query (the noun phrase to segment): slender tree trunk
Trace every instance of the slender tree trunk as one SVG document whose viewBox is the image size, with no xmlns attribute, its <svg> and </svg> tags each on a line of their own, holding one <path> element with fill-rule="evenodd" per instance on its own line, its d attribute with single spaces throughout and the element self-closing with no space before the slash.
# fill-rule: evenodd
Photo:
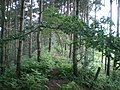
<svg viewBox="0 0 120 90">
<path fill-rule="evenodd" d="M 110 76 L 110 58 L 111 54 L 110 56 L 110 51 L 108 51 L 108 58 L 107 71 L 107 76 Z M 110 0 L 110 18 L 112 21 L 112 0 Z M 110 26 L 109 37 L 111 37 L 111 31 L 112 33 L 111 24 Z"/>
<path fill-rule="evenodd" d="M 23 42 L 21 38 L 20 37 L 18 44 L 19 42 L 18 47 L 17 60 L 17 65 L 16 70 L 17 78 L 19 79 L 21 76 L 21 60 L 22 52 Z M 21 3 L 21 12 L 20 16 L 21 14 L 20 21 L 20 31 L 19 29 L 20 34 L 22 34 L 24 23 L 24 14 L 25 4 L 25 0 L 22 0 Z"/>
<path fill-rule="evenodd" d="M 102 49 L 101 61 L 102 65 L 103 63 L 104 53 Z"/>
<path fill-rule="evenodd" d="M 5 20 L 5 0 L 1 0 L 2 4 L 1 2 L 1 16 L 2 14 L 1 23 L 1 39 L 4 39 L 4 35 L 5 27 L 5 22 L 4 24 Z M 4 63 L 4 44 L 2 44 L 0 48 L 1 50 L 0 54 L 0 58 L 1 60 L 0 59 L 1 69 L 1 74 L 3 74 L 5 70 Z"/>
<path fill-rule="evenodd" d="M 52 33 L 50 31 L 49 38 L 49 48 L 48 49 L 50 53 L 51 51 L 51 41 Z"/>
<path fill-rule="evenodd" d="M 37 53 L 38 51 L 37 55 L 37 59 L 39 63 L 41 60 L 41 53 L 42 43 L 42 39 L 41 28 L 38 29 L 41 30 L 37 32 L 37 48 L 38 46 L 37 50 L 38 48 Z M 42 0 L 40 0 L 39 3 L 39 11 L 40 9 L 39 14 L 39 25 L 41 23 L 42 19 L 42 12 L 41 14 L 42 8 L 42 2 L 43 4 Z"/>
<path fill-rule="evenodd" d="M 41 31 L 40 31 L 38 32 L 37 33 L 37 43 L 38 51 L 37 49 L 38 54 L 37 52 L 37 59 L 39 63 L 41 60 L 41 42 L 42 44 L 41 37 Z"/>
<path fill-rule="evenodd" d="M 108 60 L 107 69 L 107 76 L 110 76 L 110 56 L 108 56 Z M 110 55 L 109 53 L 108 55 Z"/>
<path fill-rule="evenodd" d="M 119 12 L 120 8 L 120 0 L 118 0 L 117 13 L 117 32 L 116 37 L 119 37 L 119 23 L 120 17 L 119 19 L 120 14 L 119 16 L 120 10 Z M 119 60 L 119 55 L 117 55 L 119 53 L 119 50 L 116 50 L 116 52 L 117 54 L 115 54 L 115 57 L 113 66 L 113 70 L 116 70 L 116 65 L 118 58 Z"/>
<path fill-rule="evenodd" d="M 77 44 L 78 43 L 74 42 L 73 47 L 73 66 L 74 74 L 77 78 L 78 74 L 77 61 Z M 77 39 L 77 35 L 75 33 L 73 36 L 73 41 L 76 41 Z"/>
<path fill-rule="evenodd" d="M 33 32 L 30 33 L 29 46 L 29 58 L 31 58 L 32 52 L 32 46 L 33 36 Z M 31 0 L 30 13 L 30 26 L 32 26 L 32 8 L 33 0 Z"/>
<path fill-rule="evenodd" d="M 14 25 L 15 29 L 15 35 L 18 31 L 19 24 L 17 23 L 19 23 L 18 16 L 18 12 L 19 12 L 17 8 L 16 6 L 15 8 L 15 27 Z M 17 62 L 16 58 L 17 60 L 17 52 L 18 40 L 15 40 L 15 44 L 14 49 L 15 50 L 14 55 L 15 56 L 14 61 L 15 66 Z M 15 2 L 15 4 L 17 7 L 17 2 Z"/>
<path fill-rule="evenodd" d="M 77 62 L 77 45 L 76 41 L 78 38 L 77 33 L 76 35 L 76 31 L 73 36 L 73 43 L 74 41 L 73 46 L 73 68 L 74 76 L 77 77 L 78 77 L 78 73 Z M 75 14 L 78 18 L 78 10 L 79 0 L 75 0 L 75 5 L 76 3 L 75 7 L 76 5 L 76 14 Z"/>
<path fill-rule="evenodd" d="M 83 11 L 84 15 L 84 19 L 85 18 L 84 22 L 86 22 L 89 26 L 89 20 L 88 19 L 89 15 L 89 11 L 88 7 L 89 3 L 88 0 L 86 1 L 86 5 L 85 8 L 86 6 L 85 11 L 84 13 Z M 84 61 L 83 68 L 86 69 L 89 63 L 88 62 L 88 48 L 86 44 L 85 47 L 85 53 L 84 57 L 85 55 Z M 87 43 L 86 40 L 85 43 Z M 81 36 L 81 38 L 82 38 L 82 37 Z"/>
<path fill-rule="evenodd" d="M 69 58 L 71 58 L 72 52 L 72 44 L 70 44 L 69 47 Z M 70 15 L 72 10 L 71 8 L 72 8 L 71 2 L 72 4 L 72 0 L 70 0 Z M 70 35 L 69 38 L 70 36 L 70 41 L 72 41 L 72 34 L 70 34 Z"/>
<path fill-rule="evenodd" d="M 67 50 L 67 46 L 66 41 L 64 45 L 64 50 Z M 67 40 L 67 36 L 65 34 L 65 40 Z"/>
<path fill-rule="evenodd" d="M 69 49 L 69 58 L 71 58 L 72 52 L 72 44 L 70 42 Z M 72 41 L 72 33 L 70 36 L 70 40 Z"/>
<path fill-rule="evenodd" d="M 48 52 L 51 52 L 51 48 L 52 40 L 52 32 L 50 30 L 49 37 L 49 41 L 48 45 L 49 43 L 48 48 Z M 52 8 L 54 8 L 54 0 L 52 0 L 51 4 L 52 2 L 51 7 Z"/>
<path fill-rule="evenodd" d="M 5 58 L 4 60 L 6 62 L 4 63 L 7 68 L 9 68 L 8 53 L 9 55 L 9 43 L 8 43 L 4 45 L 5 49 L 4 52 L 5 50 L 4 54 Z M 9 31 L 8 22 L 11 20 L 7 21 L 9 20 L 5 20 L 5 25 L 4 38 L 8 38 Z M 8 9 L 9 7 L 8 8 L 9 3 L 7 6 L 6 13 L 7 19 L 9 15 L 8 13 Z"/>
<path fill-rule="evenodd" d="M 119 37 L 119 19 L 120 21 L 119 16 L 120 11 L 119 13 L 120 7 L 120 0 L 118 0 L 117 13 L 117 35 L 115 36 Z"/>
</svg>

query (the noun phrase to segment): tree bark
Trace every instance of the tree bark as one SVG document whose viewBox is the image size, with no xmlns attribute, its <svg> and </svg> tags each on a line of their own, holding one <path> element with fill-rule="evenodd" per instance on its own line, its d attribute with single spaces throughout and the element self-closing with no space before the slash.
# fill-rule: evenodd
<svg viewBox="0 0 120 90">
<path fill-rule="evenodd" d="M 41 30 L 37 32 L 37 48 L 38 46 L 37 50 L 38 54 L 37 52 L 37 59 L 39 63 L 41 60 L 41 53 L 42 43 L 42 39 L 41 28 L 38 29 Z M 41 0 L 39 2 L 39 11 L 40 9 L 39 14 L 39 22 L 38 23 L 40 24 L 42 20 L 42 12 L 41 14 L 42 10 L 42 5 L 43 1 Z"/>
<path fill-rule="evenodd" d="M 71 58 L 72 52 L 72 44 L 70 42 L 69 49 L 69 58 Z M 72 41 L 72 33 L 70 36 L 70 40 Z"/>
<path fill-rule="evenodd" d="M 52 33 L 50 31 L 49 38 L 49 48 L 48 49 L 50 53 L 51 51 L 51 41 Z"/>
<path fill-rule="evenodd" d="M 29 46 L 29 58 L 31 58 L 32 52 L 32 45 L 33 37 L 32 39 L 33 35 L 33 32 L 30 33 Z M 32 26 L 32 8 L 33 0 L 31 0 L 30 13 L 30 26 Z"/>
<path fill-rule="evenodd" d="M 16 73 L 18 80 L 21 76 L 21 63 L 22 49 L 23 45 L 23 41 L 20 37 L 18 44 L 19 42 L 18 47 L 17 58 L 17 62 Z M 22 34 L 24 23 L 24 14 L 25 4 L 25 0 L 22 0 L 21 3 L 21 12 L 20 16 L 21 14 L 20 21 L 20 28 L 19 33 Z"/>
<path fill-rule="evenodd" d="M 76 40 L 78 39 L 76 31 L 73 36 L 73 43 L 74 41 L 73 46 L 73 72 L 75 77 L 78 77 L 78 73 L 77 62 L 77 45 Z M 75 4 L 76 8 L 75 6 L 76 10 L 75 8 L 76 12 L 75 15 L 78 17 L 79 12 L 78 11 L 79 0 L 75 0 Z"/>
<path fill-rule="evenodd" d="M 117 13 L 117 32 L 116 37 L 119 37 L 119 23 L 120 17 L 119 19 L 120 14 L 119 16 L 120 10 L 119 12 L 120 8 L 120 0 L 118 0 Z M 119 58 L 119 54 L 118 56 L 119 50 L 116 50 L 115 59 L 114 58 L 113 70 L 116 70 L 117 61 Z"/>
<path fill-rule="evenodd" d="M 111 54 L 110 56 L 110 51 L 108 51 L 108 58 L 107 71 L 107 76 L 110 76 L 110 58 Z M 110 18 L 112 21 L 112 0 L 110 0 Z M 109 37 L 111 37 L 111 31 L 112 33 L 111 25 L 110 26 L 109 33 Z M 111 24 L 111 22 L 109 23 Z M 111 41 L 111 40 L 110 39 L 110 41 Z"/>
<path fill-rule="evenodd" d="M 108 56 L 108 60 L 107 69 L 107 76 L 110 76 L 110 53 Z"/>
<path fill-rule="evenodd" d="M 4 35 L 5 27 L 5 0 L 1 0 L 2 4 L 1 2 L 1 13 L 2 17 L 1 22 L 1 40 L 4 39 Z M 4 44 L 2 44 L 0 48 L 1 49 L 0 56 L 0 60 L 1 58 L 0 62 L 1 66 L 0 64 L 1 68 L 1 74 L 3 74 L 5 70 L 4 63 Z"/>
<path fill-rule="evenodd" d="M 73 44 L 73 64 L 74 76 L 78 77 L 78 73 L 77 62 L 77 43 L 75 42 Z M 77 40 L 77 35 L 75 33 L 73 36 L 73 41 L 75 41 Z"/>
</svg>

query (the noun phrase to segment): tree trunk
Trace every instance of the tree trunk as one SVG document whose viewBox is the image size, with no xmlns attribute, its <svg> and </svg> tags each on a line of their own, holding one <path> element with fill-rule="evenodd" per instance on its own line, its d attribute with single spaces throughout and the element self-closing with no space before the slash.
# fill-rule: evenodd
<svg viewBox="0 0 120 90">
<path fill-rule="evenodd" d="M 19 42 L 18 47 L 17 60 L 16 74 L 18 79 L 21 77 L 21 60 L 22 52 L 23 42 L 21 38 L 20 37 L 18 44 Z M 22 34 L 24 23 L 24 14 L 25 4 L 25 0 L 22 0 L 21 3 L 21 12 L 20 16 L 21 14 L 20 21 L 20 31 L 19 29 L 20 34 Z"/>
<path fill-rule="evenodd" d="M 107 57 L 105 57 L 105 71 L 107 70 L 107 66 L 106 68 L 107 64 Z"/>
<path fill-rule="evenodd" d="M 73 47 L 73 64 L 74 76 L 78 77 L 78 73 L 77 62 L 77 43 L 75 42 L 77 39 L 77 35 L 75 33 L 73 36 L 73 42 L 74 40 Z"/>
<path fill-rule="evenodd" d="M 70 42 L 69 49 L 69 58 L 71 58 L 72 52 L 72 44 Z M 72 33 L 70 36 L 70 40 L 72 41 Z"/>
<path fill-rule="evenodd" d="M 5 0 L 1 0 L 2 4 L 1 2 L 1 13 L 2 17 L 1 22 L 1 40 L 4 39 L 4 35 L 5 25 L 4 26 L 5 22 L 4 24 L 5 20 Z M 4 44 L 2 44 L 0 48 L 1 50 L 0 54 L 0 58 L 1 60 L 0 59 L 1 69 L 1 74 L 3 74 L 5 70 L 4 63 Z"/>
<path fill-rule="evenodd" d="M 119 37 L 119 15 L 120 11 L 119 13 L 120 7 L 120 0 L 118 0 L 117 13 L 117 35 L 115 36 Z"/>
<path fill-rule="evenodd" d="M 74 41 L 73 46 L 73 64 L 74 76 L 77 77 L 78 77 L 78 73 L 77 62 L 77 45 L 76 41 L 78 38 L 77 33 L 76 35 L 76 31 L 73 36 L 73 43 Z M 78 10 L 79 5 L 78 7 L 79 3 L 79 0 L 75 0 L 75 4 L 74 2 L 76 12 L 75 13 L 75 14 L 78 18 L 79 11 Z"/>
<path fill-rule="evenodd" d="M 108 59 L 107 70 L 107 76 L 110 76 L 110 54 L 108 54 Z"/>
<path fill-rule="evenodd" d="M 33 32 L 30 33 L 29 46 L 29 58 L 31 58 L 32 52 L 32 45 L 33 37 L 32 39 L 33 35 Z M 30 26 L 32 26 L 32 8 L 33 0 L 31 0 L 30 13 Z"/>
<path fill-rule="evenodd" d="M 38 48 L 37 53 L 38 51 L 37 55 L 37 59 L 39 63 L 41 60 L 41 53 L 42 43 L 42 39 L 41 28 L 38 29 L 41 30 L 37 32 L 37 48 L 38 46 L 37 50 Z M 40 9 L 39 14 L 39 25 L 41 23 L 42 19 L 42 12 L 41 14 L 42 10 L 42 2 L 43 4 L 42 0 L 40 0 L 39 3 L 39 11 Z"/>
<path fill-rule="evenodd" d="M 110 76 L 110 58 L 111 54 L 110 56 L 110 51 L 108 51 L 108 58 L 107 71 L 107 76 Z M 110 18 L 112 21 L 112 0 L 110 0 Z M 112 31 L 111 26 L 110 24 L 109 36 L 110 37 L 111 37 L 111 33 Z M 110 23 L 111 25 L 111 22 Z M 110 39 L 110 41 L 111 41 L 111 40 Z"/>
<path fill-rule="evenodd" d="M 19 21 L 21 21 L 17 19 L 19 19 L 18 16 L 19 9 L 18 11 L 17 7 L 15 7 L 15 27 L 14 25 L 15 29 L 15 34 L 17 34 L 19 26 Z M 14 49 L 15 50 L 14 55 L 14 63 L 16 66 L 17 60 L 17 50 L 18 44 L 18 40 L 15 40 L 15 44 Z M 17 2 L 15 2 L 15 5 L 17 5 Z"/>
<path fill-rule="evenodd" d="M 119 13 L 120 7 L 120 0 L 118 0 L 117 13 L 117 32 L 116 37 L 119 37 L 119 23 L 120 17 L 119 19 L 120 14 L 119 16 L 120 11 Z M 115 59 L 114 58 L 113 70 L 117 70 L 116 69 L 117 60 L 119 59 L 119 54 L 118 56 L 119 50 L 116 50 Z"/>
<path fill-rule="evenodd" d="M 51 41 L 52 33 L 50 31 L 49 38 L 49 48 L 48 49 L 50 53 L 51 51 Z"/>
<path fill-rule="evenodd" d="M 52 40 L 52 31 L 50 31 L 49 36 L 48 40 L 49 38 L 48 45 L 48 52 L 51 52 L 51 48 Z M 52 0 L 51 3 L 51 8 L 54 8 L 54 0 Z"/>
</svg>

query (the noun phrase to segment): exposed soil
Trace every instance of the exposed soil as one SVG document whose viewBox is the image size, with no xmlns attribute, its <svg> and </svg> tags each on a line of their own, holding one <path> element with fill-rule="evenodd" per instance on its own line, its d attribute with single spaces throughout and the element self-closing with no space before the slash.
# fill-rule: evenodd
<svg viewBox="0 0 120 90">
<path fill-rule="evenodd" d="M 47 90 L 58 90 L 61 85 L 69 83 L 69 80 L 67 79 L 60 79 L 59 76 L 59 70 L 55 69 L 54 70 L 50 72 L 51 77 L 50 78 L 48 83 L 47 84 L 47 85 L 49 89 Z"/>
</svg>

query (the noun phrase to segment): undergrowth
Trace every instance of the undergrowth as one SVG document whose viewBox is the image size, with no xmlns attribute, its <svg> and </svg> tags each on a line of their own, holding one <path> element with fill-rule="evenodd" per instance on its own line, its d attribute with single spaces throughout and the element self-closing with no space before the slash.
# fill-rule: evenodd
<svg viewBox="0 0 120 90">
<path fill-rule="evenodd" d="M 41 62 L 37 62 L 36 56 L 36 52 L 34 52 L 32 57 L 31 59 L 25 58 L 23 57 L 21 69 L 21 79 L 16 79 L 16 71 L 15 66 L 12 66 L 9 70 L 8 68 L 4 74 L 0 76 L 0 90 L 49 90 L 49 88 L 46 84 L 48 81 L 49 83 L 49 78 L 51 75 L 51 71 L 55 69 L 57 69 L 59 73 L 57 77 L 59 78 L 57 79 L 65 79 L 69 80 L 69 82 L 68 84 L 64 84 L 60 86 L 59 85 L 59 90 L 96 90 L 120 90 L 120 72 L 118 71 L 114 72 L 116 77 L 114 78 L 115 77 L 111 75 L 111 77 L 106 77 L 105 73 L 102 73 L 103 70 L 101 70 L 97 80 L 95 81 L 94 82 L 94 78 L 96 71 L 96 69 L 89 68 L 85 69 L 78 67 L 79 72 L 79 76 L 76 78 L 74 78 L 73 71 L 72 60 L 64 56 L 54 55 L 56 54 L 49 53 L 46 51 L 44 51 L 43 55 L 42 53 L 42 58 Z M 91 87 L 92 84 L 92 89 Z M 54 76 L 53 77 L 54 79 Z"/>
</svg>

